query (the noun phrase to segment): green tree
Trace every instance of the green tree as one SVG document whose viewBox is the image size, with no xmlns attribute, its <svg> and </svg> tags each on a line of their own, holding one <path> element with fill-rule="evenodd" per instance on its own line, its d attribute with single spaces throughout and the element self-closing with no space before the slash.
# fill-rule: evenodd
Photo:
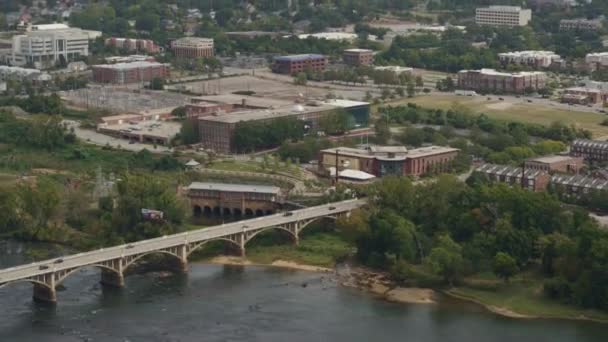
<svg viewBox="0 0 608 342">
<path fill-rule="evenodd" d="M 150 83 L 150 89 L 157 90 L 163 90 L 166 82 L 165 81 L 164 79 L 159 77 L 156 77 L 152 79 Z"/>
<path fill-rule="evenodd" d="M 61 195 L 59 187 L 52 179 L 45 177 L 37 178 L 36 184 L 22 184 L 17 187 L 17 200 L 18 206 L 25 228 L 24 232 L 29 236 L 36 239 L 52 238 L 54 225 L 51 221 L 58 212 L 61 201 Z"/>
<path fill-rule="evenodd" d="M 183 144 L 194 144 L 200 142 L 200 135 L 198 123 L 198 119 L 188 119 L 183 121 L 182 125 L 180 129 L 180 133 L 179 137 L 180 137 Z"/>
<path fill-rule="evenodd" d="M 494 256 L 493 266 L 493 270 L 496 275 L 504 279 L 505 282 L 508 282 L 510 278 L 516 274 L 519 270 L 516 260 L 508 254 L 503 252 L 499 252 Z"/>
<path fill-rule="evenodd" d="M 322 116 L 319 122 L 319 126 L 321 130 L 327 134 L 332 135 L 336 135 L 345 133 L 349 129 L 352 118 L 350 114 L 344 110 L 336 110 L 336 111 L 326 114 Z"/>
<path fill-rule="evenodd" d="M 293 83 L 296 85 L 300 85 L 305 86 L 307 83 L 307 74 L 303 72 L 299 72 L 294 78 L 294 79 Z"/>
<path fill-rule="evenodd" d="M 433 272 L 443 278 L 445 282 L 452 286 L 455 280 L 462 276 L 464 267 L 464 260 L 462 254 L 462 250 L 461 246 L 452 240 L 448 235 L 444 234 L 444 235 L 439 236 L 437 245 L 432 249 L 427 261 L 428 264 Z"/>
</svg>

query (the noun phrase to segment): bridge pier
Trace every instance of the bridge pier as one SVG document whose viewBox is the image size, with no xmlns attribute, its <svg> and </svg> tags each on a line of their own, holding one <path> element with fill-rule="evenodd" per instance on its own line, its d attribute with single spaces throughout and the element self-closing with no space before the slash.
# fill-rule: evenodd
<svg viewBox="0 0 608 342">
<path fill-rule="evenodd" d="M 57 298 L 56 291 L 54 287 L 48 287 L 50 286 L 34 283 L 33 290 L 33 300 L 36 302 L 53 304 L 57 302 Z"/>
<path fill-rule="evenodd" d="M 178 247 L 177 248 L 176 253 L 178 257 L 173 266 L 173 270 L 178 273 L 186 273 L 188 270 L 188 261 L 187 257 L 188 257 L 187 245 L 183 245 Z"/>
<path fill-rule="evenodd" d="M 102 269 L 101 275 L 101 279 L 100 283 L 105 286 L 119 288 L 124 287 L 125 283 L 124 278 L 124 274 L 121 272 L 113 271 L 105 269 Z"/>
</svg>

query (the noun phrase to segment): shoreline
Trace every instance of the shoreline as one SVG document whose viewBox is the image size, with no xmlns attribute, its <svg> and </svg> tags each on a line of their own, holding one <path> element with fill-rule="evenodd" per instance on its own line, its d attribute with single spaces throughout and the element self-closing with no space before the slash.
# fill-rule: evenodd
<svg viewBox="0 0 608 342">
<path fill-rule="evenodd" d="M 430 288 L 406 287 L 400 287 L 387 278 L 387 274 L 358 266 L 348 268 L 346 272 L 338 269 L 304 264 L 285 260 L 276 260 L 271 263 L 256 263 L 246 258 L 227 256 L 218 256 L 210 259 L 197 261 L 195 263 L 203 263 L 221 265 L 254 266 L 275 267 L 309 272 L 330 273 L 335 275 L 338 285 L 364 291 L 388 302 L 407 304 L 420 304 L 431 305 L 438 304 L 437 297 L 438 293 L 460 300 L 475 304 L 480 306 L 489 312 L 506 318 L 531 320 L 532 319 L 551 319 L 581 321 L 608 324 L 607 320 L 596 319 L 582 315 L 577 317 L 544 316 L 521 314 L 510 309 L 485 303 L 475 298 L 458 294 L 448 290 L 438 290 Z"/>
</svg>

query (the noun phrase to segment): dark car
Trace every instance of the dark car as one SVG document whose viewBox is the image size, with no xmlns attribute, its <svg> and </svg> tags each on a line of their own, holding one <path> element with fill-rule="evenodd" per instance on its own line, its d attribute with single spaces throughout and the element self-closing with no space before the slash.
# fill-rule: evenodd
<svg viewBox="0 0 608 342">
<path fill-rule="evenodd" d="M 134 247 L 132 244 L 130 244 L 126 246 L 126 249 L 130 249 Z"/>
<path fill-rule="evenodd" d="M 64 263 L 62 262 L 65 260 L 62 259 L 58 259 L 53 262 L 56 264 Z"/>
<path fill-rule="evenodd" d="M 47 265 L 40 265 L 39 268 L 39 270 L 45 270 L 49 269 L 49 266 Z"/>
<path fill-rule="evenodd" d="M 335 210 L 337 208 L 335 206 L 331 206 L 327 209 L 331 210 Z"/>
<path fill-rule="evenodd" d="M 283 216 L 288 217 L 288 216 L 292 216 L 294 214 L 291 212 L 285 212 L 283 215 Z"/>
</svg>

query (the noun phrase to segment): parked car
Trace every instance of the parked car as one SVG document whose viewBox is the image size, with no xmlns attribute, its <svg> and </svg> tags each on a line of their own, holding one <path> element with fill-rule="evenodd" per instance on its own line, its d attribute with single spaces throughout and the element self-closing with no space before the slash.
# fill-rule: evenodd
<svg viewBox="0 0 608 342">
<path fill-rule="evenodd" d="M 49 266 L 47 265 L 40 265 L 39 268 L 39 270 L 45 270 L 49 269 Z"/>
<path fill-rule="evenodd" d="M 327 209 L 331 210 L 335 210 L 337 208 L 335 206 L 331 206 Z"/>
<path fill-rule="evenodd" d="M 54 263 L 57 264 L 63 263 L 64 260 L 60 258 L 60 259 L 55 260 Z"/>
<path fill-rule="evenodd" d="M 288 217 L 293 215 L 293 212 L 285 212 L 283 215 L 283 216 Z"/>
</svg>

